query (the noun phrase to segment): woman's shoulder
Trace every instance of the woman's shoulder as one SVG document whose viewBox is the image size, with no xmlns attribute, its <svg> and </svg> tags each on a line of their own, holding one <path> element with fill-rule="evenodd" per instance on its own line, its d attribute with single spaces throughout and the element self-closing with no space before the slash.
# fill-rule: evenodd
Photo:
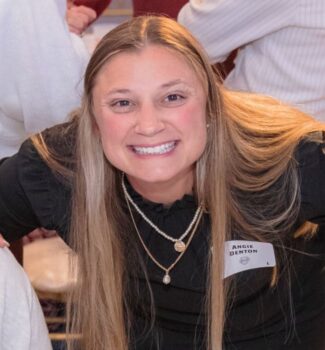
<svg viewBox="0 0 325 350">
<path fill-rule="evenodd" d="M 295 158 L 297 162 L 299 167 L 302 168 L 310 166 L 316 163 L 325 162 L 325 132 L 315 132 L 307 137 L 300 141 L 296 149 Z"/>
<path fill-rule="evenodd" d="M 76 140 L 77 126 L 77 116 L 75 116 L 68 122 L 56 125 L 50 128 L 46 129 L 40 134 L 49 150 L 53 153 L 59 157 L 70 157 L 74 158 L 75 144 Z"/>
<path fill-rule="evenodd" d="M 311 221 L 320 224 L 325 224 L 325 150 L 324 133 L 314 134 L 311 138 L 304 139 L 300 142 L 295 153 L 295 157 L 298 167 L 300 182 L 301 204 L 301 217 L 303 221 Z"/>
<path fill-rule="evenodd" d="M 73 119 L 72 121 L 54 126 L 45 130 L 39 134 L 27 139 L 22 145 L 17 155 L 17 164 L 19 168 L 22 180 L 28 182 L 36 178 L 39 179 L 39 176 L 44 175 L 48 177 L 49 182 L 60 179 L 65 185 L 69 185 L 69 172 L 73 171 L 75 162 L 76 119 Z"/>
<path fill-rule="evenodd" d="M 24 159 L 26 158 L 33 162 L 37 162 L 38 164 L 45 163 L 37 146 L 35 140 L 42 140 L 43 146 L 46 146 L 50 153 L 58 157 L 74 157 L 75 142 L 76 136 L 76 131 L 77 127 L 75 119 L 65 123 L 55 125 L 55 126 L 46 129 L 40 133 L 24 141 L 21 146 L 17 153 L 18 159 Z M 8 158 L 5 158 L 0 161 L 0 163 L 6 160 Z"/>
</svg>

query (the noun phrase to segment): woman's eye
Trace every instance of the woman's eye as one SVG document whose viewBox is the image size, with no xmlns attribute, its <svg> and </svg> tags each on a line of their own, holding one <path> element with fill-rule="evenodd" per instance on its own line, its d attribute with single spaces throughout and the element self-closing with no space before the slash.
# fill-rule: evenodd
<svg viewBox="0 0 325 350">
<path fill-rule="evenodd" d="M 170 95 L 166 96 L 165 100 L 168 102 L 172 102 L 179 101 L 183 100 L 185 98 L 181 95 L 177 94 L 168 94 Z"/>
<path fill-rule="evenodd" d="M 126 112 L 130 110 L 134 107 L 134 105 L 130 100 L 126 100 L 122 99 L 123 100 L 115 100 L 113 101 L 109 104 L 111 109 L 116 112 Z"/>
<path fill-rule="evenodd" d="M 118 101 L 114 101 L 112 104 L 112 106 L 121 107 L 126 107 L 130 105 L 130 101 L 126 100 L 120 100 Z"/>
</svg>

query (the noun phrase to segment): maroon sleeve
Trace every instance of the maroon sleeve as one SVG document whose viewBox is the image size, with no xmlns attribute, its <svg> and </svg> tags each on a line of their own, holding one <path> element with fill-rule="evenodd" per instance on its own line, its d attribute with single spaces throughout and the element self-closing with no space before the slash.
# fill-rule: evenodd
<svg viewBox="0 0 325 350">
<path fill-rule="evenodd" d="M 176 19 L 179 11 L 188 0 L 133 0 L 134 12 L 134 16 L 138 16 L 150 13 L 159 15 L 166 15 L 172 18 Z"/>
</svg>

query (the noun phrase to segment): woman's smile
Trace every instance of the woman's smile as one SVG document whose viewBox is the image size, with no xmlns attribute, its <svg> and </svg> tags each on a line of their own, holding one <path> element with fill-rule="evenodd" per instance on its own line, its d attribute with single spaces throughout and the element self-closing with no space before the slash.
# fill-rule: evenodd
<svg viewBox="0 0 325 350">
<path fill-rule="evenodd" d="M 136 146 L 134 145 L 130 146 L 135 154 L 142 156 L 148 156 L 165 155 L 170 153 L 174 150 L 177 145 L 177 141 L 172 141 L 170 142 L 163 143 L 153 146 Z"/>
</svg>

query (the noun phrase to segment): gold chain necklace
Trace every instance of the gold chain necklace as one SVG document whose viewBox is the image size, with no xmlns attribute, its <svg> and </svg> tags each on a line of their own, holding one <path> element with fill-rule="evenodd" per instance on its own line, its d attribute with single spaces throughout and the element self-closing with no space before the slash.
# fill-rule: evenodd
<svg viewBox="0 0 325 350">
<path fill-rule="evenodd" d="M 171 282 L 170 272 L 176 265 L 180 260 L 186 251 L 191 242 L 192 238 L 193 238 L 195 233 L 197 230 L 197 228 L 202 216 L 202 210 L 200 211 L 199 216 L 191 233 L 183 251 L 181 252 L 175 260 L 170 266 L 166 267 L 157 261 L 157 260 L 152 254 L 149 249 L 144 242 L 137 227 L 132 211 L 130 205 L 128 198 L 125 195 L 125 198 L 130 214 L 132 221 L 139 239 L 144 249 L 149 257 L 155 264 L 157 266 L 165 272 L 165 274 L 162 280 L 163 283 L 167 285 Z"/>
<path fill-rule="evenodd" d="M 125 183 L 125 176 L 123 173 L 122 178 L 122 187 L 124 195 L 127 200 L 129 204 L 130 202 L 134 208 L 145 221 L 159 234 L 166 239 L 174 243 L 174 248 L 177 252 L 181 253 L 185 250 L 185 246 L 184 240 L 188 235 L 191 231 L 193 227 L 196 223 L 200 214 L 202 211 L 202 206 L 198 206 L 193 218 L 189 225 L 183 234 L 179 238 L 175 238 L 170 236 L 160 229 L 145 215 L 133 200 L 127 190 Z"/>
</svg>

